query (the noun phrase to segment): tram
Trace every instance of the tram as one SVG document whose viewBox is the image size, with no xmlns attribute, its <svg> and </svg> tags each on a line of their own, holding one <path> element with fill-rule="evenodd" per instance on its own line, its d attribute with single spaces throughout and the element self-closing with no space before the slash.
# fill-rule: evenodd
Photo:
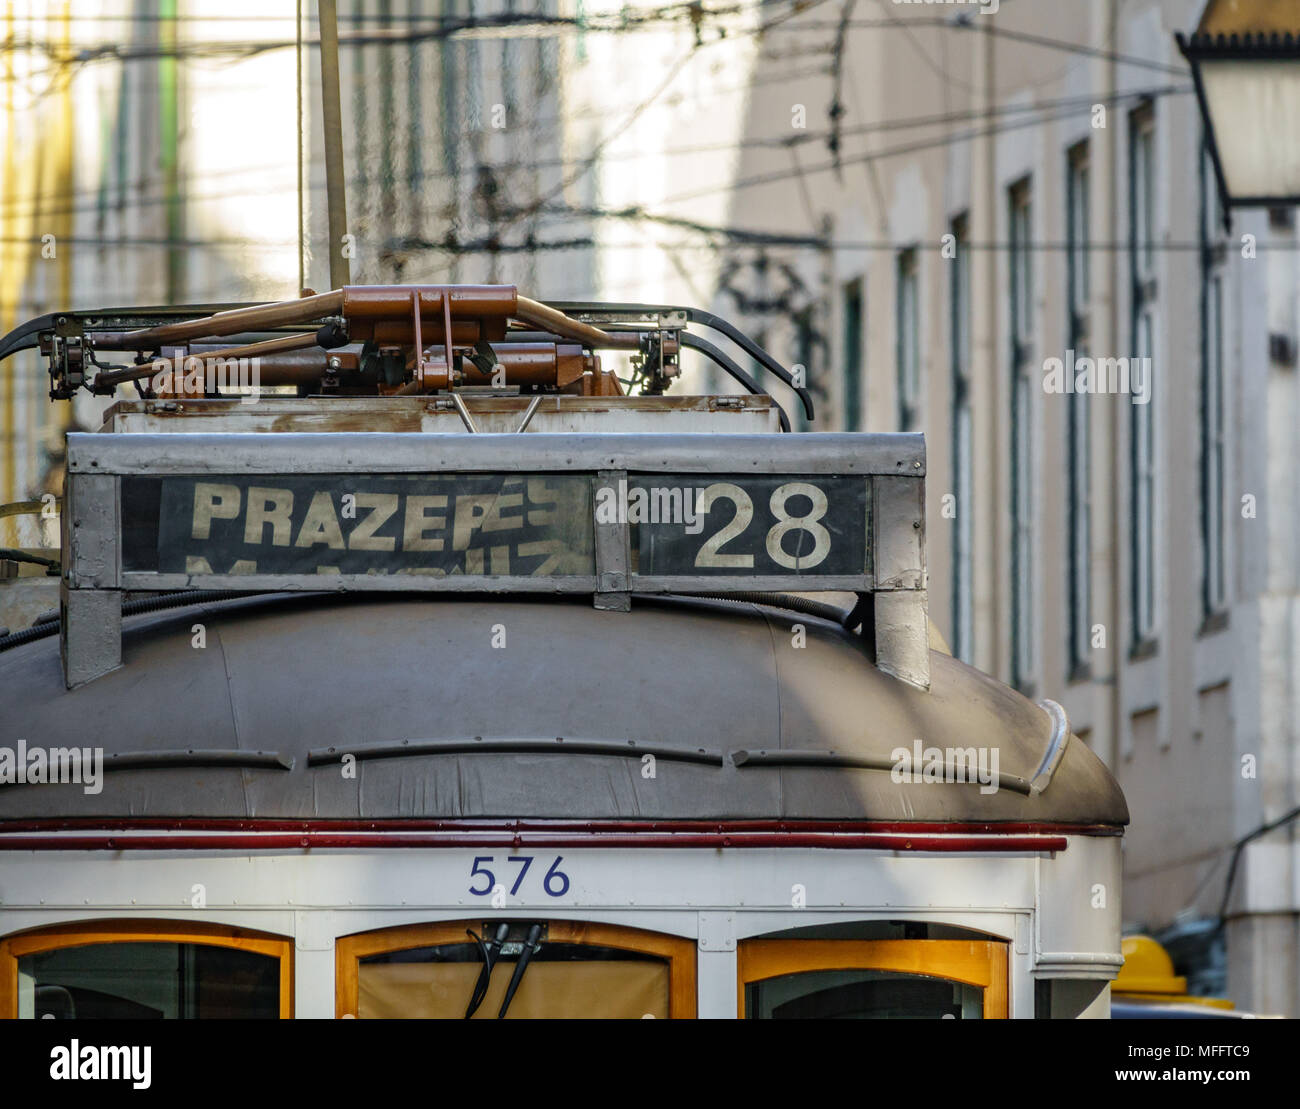
<svg viewBox="0 0 1300 1109">
<path fill-rule="evenodd" d="M 1120 788 L 1052 701 L 1036 703 L 950 656 L 927 620 L 924 437 L 910 434 L 797 434 L 761 381 L 774 376 L 812 413 L 811 400 L 785 368 L 724 319 L 689 307 L 534 302 L 510 286 L 356 286 L 276 304 L 65 312 L 36 319 L 0 341 L 0 357 L 34 349 L 48 362 L 52 396 L 113 395 L 100 431 L 69 434 L 56 609 L 0 638 L 0 1015 L 19 1018 L 242 1017 L 1062 1018 L 1108 1016 L 1110 982 L 1121 968 L 1120 843 L 1129 816 Z M 736 381 L 736 395 L 672 395 L 687 350 Z"/>
</svg>

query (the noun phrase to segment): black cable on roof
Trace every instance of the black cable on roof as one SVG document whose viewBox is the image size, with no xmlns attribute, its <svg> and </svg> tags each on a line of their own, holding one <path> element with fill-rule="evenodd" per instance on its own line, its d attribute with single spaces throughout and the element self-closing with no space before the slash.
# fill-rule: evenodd
<svg viewBox="0 0 1300 1109">
<path fill-rule="evenodd" d="M 216 591 L 190 590 L 183 592 L 125 602 L 122 607 L 123 616 L 140 615 L 198 603 L 225 600 L 248 596 L 250 594 L 234 590 Z M 42 621 L 28 628 L 0 637 L 0 652 L 26 643 L 57 634 L 60 628 L 58 617 Z"/>
<path fill-rule="evenodd" d="M 654 595 L 659 599 L 677 596 L 755 604 L 798 612 L 828 620 L 851 630 L 861 621 L 860 616 L 856 619 L 857 610 L 848 612 L 836 606 L 802 597 L 776 592 L 747 591 L 727 594 L 699 593 Z M 272 596 L 283 599 L 284 593 L 265 594 L 230 590 L 213 591 L 190 590 L 182 592 L 124 602 L 122 609 L 123 617 L 145 614 L 198 604 L 245 598 L 266 598 Z M 57 634 L 61 627 L 58 617 L 44 620 L 27 628 L 0 637 L 0 653 L 12 648 Z M 294 594 L 300 598 L 314 594 Z M 353 598 L 359 594 L 347 594 Z M 437 595 L 420 594 L 425 597 Z"/>
</svg>

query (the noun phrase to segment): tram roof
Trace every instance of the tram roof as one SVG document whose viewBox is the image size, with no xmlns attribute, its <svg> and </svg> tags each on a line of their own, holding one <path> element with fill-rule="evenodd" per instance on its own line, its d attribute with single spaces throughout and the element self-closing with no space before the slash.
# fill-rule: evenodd
<svg viewBox="0 0 1300 1109">
<path fill-rule="evenodd" d="M 75 690 L 65 689 L 56 636 L 0 652 L 0 689 L 6 690 L 0 745 L 100 747 L 106 756 L 102 793 L 88 794 L 80 784 L 0 788 L 0 820 L 79 818 L 820 820 L 934 823 L 1029 822 L 1092 826 L 1128 823 L 1122 791 L 1098 758 L 1050 711 L 947 655 L 932 651 L 930 690 L 917 690 L 875 668 L 866 643 L 828 618 L 766 605 L 683 597 L 639 598 L 629 613 L 596 610 L 588 599 L 434 595 L 306 595 L 214 601 L 126 619 L 121 668 Z M 895 752 L 920 746 L 997 751 L 998 790 L 984 793 L 977 781 L 891 781 Z M 206 626 L 207 646 L 192 647 L 192 628 Z M 355 777 L 344 776 L 340 757 L 356 755 Z M 806 647 L 793 646 L 794 624 L 806 628 Z M 654 754 L 654 776 L 642 771 Z"/>
</svg>

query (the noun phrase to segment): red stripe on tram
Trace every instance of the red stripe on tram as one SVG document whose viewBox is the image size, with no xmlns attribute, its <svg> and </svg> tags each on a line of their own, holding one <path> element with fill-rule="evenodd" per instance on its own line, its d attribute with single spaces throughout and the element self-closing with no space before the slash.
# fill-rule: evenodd
<svg viewBox="0 0 1300 1109">
<path fill-rule="evenodd" d="M 864 834 L 821 832 L 712 832 L 640 833 L 606 832 L 569 833 L 509 831 L 415 832 L 332 832 L 308 830 L 296 833 L 124 834 L 70 835 L 32 834 L 0 834 L 0 850 L 122 851 L 127 850 L 182 850 L 186 851 L 468 847 L 643 848 L 685 847 L 702 848 L 818 848 L 932 852 L 1058 852 L 1067 849 L 1065 836 Z"/>
<path fill-rule="evenodd" d="M 110 818 L 82 817 L 0 820 L 0 834 L 84 830 L 94 833 L 140 831 L 335 833 L 388 832 L 603 834 L 624 833 L 709 833 L 729 835 L 740 833 L 792 833 L 923 836 L 927 835 L 1120 836 L 1123 829 L 1117 825 L 1034 822 L 919 822 L 807 820 L 647 820 L 485 819 L 312 819 L 300 820 L 257 818 Z"/>
</svg>

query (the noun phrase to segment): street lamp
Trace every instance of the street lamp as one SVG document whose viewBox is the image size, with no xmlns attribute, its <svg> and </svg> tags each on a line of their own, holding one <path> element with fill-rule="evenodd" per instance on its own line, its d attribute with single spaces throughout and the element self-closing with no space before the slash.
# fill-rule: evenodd
<svg viewBox="0 0 1300 1109">
<path fill-rule="evenodd" d="M 1225 214 L 1230 207 L 1300 205 L 1300 5 L 1293 0 L 1208 0 L 1194 35 L 1175 35 L 1180 49 L 1190 64 Z"/>
</svg>

